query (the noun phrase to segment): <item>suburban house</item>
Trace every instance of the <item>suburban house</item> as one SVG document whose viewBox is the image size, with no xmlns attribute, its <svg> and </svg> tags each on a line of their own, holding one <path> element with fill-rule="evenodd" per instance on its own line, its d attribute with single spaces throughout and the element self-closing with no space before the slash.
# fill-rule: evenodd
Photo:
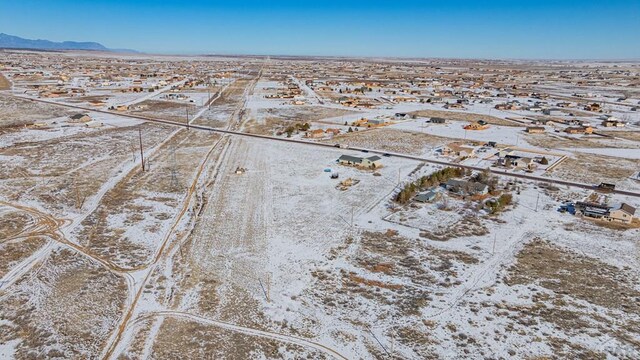
<svg viewBox="0 0 640 360">
<path fill-rule="evenodd" d="M 418 202 L 424 203 L 431 202 L 435 200 L 437 196 L 437 193 L 433 191 L 428 191 L 428 192 L 417 195 L 414 199 Z"/>
<path fill-rule="evenodd" d="M 552 121 L 547 119 L 535 119 L 537 120 L 532 120 L 531 123 L 533 125 L 548 125 L 553 122 Z"/>
<path fill-rule="evenodd" d="M 602 122 L 602 126 L 607 127 L 624 127 L 625 125 L 625 123 L 617 120 L 605 120 Z"/>
<path fill-rule="evenodd" d="M 521 157 L 517 159 L 516 159 L 514 163 L 517 168 L 520 168 L 530 170 L 534 169 L 536 166 L 536 164 L 532 158 L 526 157 Z"/>
<path fill-rule="evenodd" d="M 531 127 L 527 127 L 526 130 L 527 133 L 543 133 L 545 132 L 545 128 L 541 126 L 529 126 Z"/>
<path fill-rule="evenodd" d="M 602 111 L 602 107 L 597 103 L 591 103 L 593 104 L 589 104 L 584 107 L 584 110 L 595 112 L 600 112 Z"/>
<path fill-rule="evenodd" d="M 564 130 L 566 133 L 573 134 L 592 134 L 593 132 L 593 128 L 589 126 L 590 127 L 569 127 Z"/>
<path fill-rule="evenodd" d="M 338 158 L 338 162 L 343 165 L 349 165 L 367 168 L 378 168 L 382 166 L 381 157 L 375 155 L 367 158 L 363 158 L 354 156 L 347 155 L 343 155 Z"/>
<path fill-rule="evenodd" d="M 609 210 L 609 206 L 601 204 L 594 203 L 588 202 L 577 202 L 575 206 L 576 211 L 576 215 L 593 218 L 600 219 L 607 215 Z"/>
<path fill-rule="evenodd" d="M 623 203 L 610 209 L 608 216 L 605 220 L 612 221 L 618 221 L 629 224 L 631 223 L 635 214 L 636 209 L 632 206 L 625 203 Z"/>
<path fill-rule="evenodd" d="M 311 138 L 320 138 L 324 137 L 325 133 L 326 132 L 322 129 L 314 129 L 316 130 L 311 130 L 306 132 L 306 137 Z"/>
<path fill-rule="evenodd" d="M 576 215 L 598 219 L 611 222 L 614 221 L 629 224 L 631 223 L 635 214 L 636 210 L 634 207 L 625 203 L 612 207 L 602 204 L 586 202 L 577 202 L 575 207 L 576 209 Z"/>
<path fill-rule="evenodd" d="M 448 190 L 456 194 L 461 195 L 484 195 L 488 193 L 488 185 L 474 182 L 472 182 L 461 180 L 451 179 L 446 182 L 445 187 Z"/>
<path fill-rule="evenodd" d="M 92 120 L 90 116 L 87 114 L 78 113 L 69 117 L 70 121 L 70 122 L 77 123 L 84 123 L 89 122 Z"/>
<path fill-rule="evenodd" d="M 386 121 L 385 119 L 370 119 L 372 120 L 368 120 L 368 124 L 376 126 L 383 125 L 387 122 Z"/>
<path fill-rule="evenodd" d="M 543 111 L 542 111 L 544 115 L 553 116 L 560 116 L 564 115 L 564 113 L 563 111 L 559 109 L 547 108 L 548 109 L 543 109 Z"/>
<path fill-rule="evenodd" d="M 473 155 L 475 151 L 475 148 L 469 146 L 465 146 L 458 142 L 453 142 L 446 145 L 442 148 L 442 154 L 446 156 L 467 157 Z"/>
<path fill-rule="evenodd" d="M 478 123 L 480 122 L 477 122 L 464 126 L 465 131 L 466 130 L 484 130 L 488 128 L 488 126 L 485 122 L 485 124 Z"/>
</svg>

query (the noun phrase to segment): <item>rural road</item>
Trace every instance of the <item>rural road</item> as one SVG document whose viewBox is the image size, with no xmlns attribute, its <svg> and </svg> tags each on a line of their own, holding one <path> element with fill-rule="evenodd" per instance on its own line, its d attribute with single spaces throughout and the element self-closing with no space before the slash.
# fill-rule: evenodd
<svg viewBox="0 0 640 360">
<path fill-rule="evenodd" d="M 233 135 L 250 137 L 276 141 L 295 143 L 314 146 L 327 147 L 334 147 L 334 145 L 309 141 L 265 135 L 253 134 L 232 130 L 218 129 L 200 125 L 188 125 L 184 123 L 131 114 L 122 113 L 115 111 L 98 110 L 81 106 L 40 99 L 36 99 L 23 96 L 14 95 L 14 96 L 22 99 L 86 111 L 102 113 L 146 121 L 191 128 L 201 130 Z M 487 170 L 487 168 L 469 165 L 457 164 L 408 154 L 394 153 L 380 150 L 355 147 L 350 147 L 342 150 L 349 151 L 365 151 L 373 154 L 386 155 L 444 166 L 458 167 L 471 170 L 482 171 Z M 507 173 L 509 172 L 488 168 L 491 173 L 498 175 L 526 180 L 530 180 L 585 189 L 593 190 L 597 190 L 597 185 L 576 182 L 525 174 Z M 640 198 L 640 193 L 624 190 L 616 189 L 610 192 L 617 194 L 636 197 Z"/>
</svg>

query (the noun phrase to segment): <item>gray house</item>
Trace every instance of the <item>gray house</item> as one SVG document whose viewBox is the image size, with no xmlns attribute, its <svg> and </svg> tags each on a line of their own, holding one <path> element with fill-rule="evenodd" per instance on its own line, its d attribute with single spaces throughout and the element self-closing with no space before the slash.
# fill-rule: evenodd
<svg viewBox="0 0 640 360">
<path fill-rule="evenodd" d="M 445 185 L 446 189 L 456 194 L 461 195 L 483 195 L 487 194 L 489 189 L 487 185 L 479 183 L 461 180 L 449 179 Z"/>
<path fill-rule="evenodd" d="M 437 195 L 437 193 L 433 191 L 428 191 L 428 192 L 417 195 L 414 199 L 419 202 L 424 203 L 431 202 L 436 199 Z"/>
<path fill-rule="evenodd" d="M 343 165 L 349 165 L 362 167 L 367 168 L 377 168 L 382 166 L 382 158 L 376 155 L 365 158 L 347 155 L 342 155 L 337 161 Z"/>
</svg>

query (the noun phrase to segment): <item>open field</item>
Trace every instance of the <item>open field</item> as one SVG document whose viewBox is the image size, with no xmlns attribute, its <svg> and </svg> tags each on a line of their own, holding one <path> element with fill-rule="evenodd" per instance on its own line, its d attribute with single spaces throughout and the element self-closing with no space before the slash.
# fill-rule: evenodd
<svg viewBox="0 0 640 360">
<path fill-rule="evenodd" d="M 146 160 L 150 168 L 144 172 L 137 170 L 121 181 L 106 193 L 94 212 L 84 219 L 74 236 L 79 242 L 95 252 L 121 266 L 134 267 L 149 262 L 171 223 L 168 221 L 177 214 L 181 200 L 187 193 L 194 170 L 218 137 L 212 135 L 181 130 L 159 149 L 159 155 Z M 126 231 L 127 227 L 136 231 Z"/>
<path fill-rule="evenodd" d="M 35 202 L 54 214 L 61 215 L 72 209 L 81 209 L 84 203 L 97 195 L 101 187 L 120 172 L 123 166 L 134 166 L 139 159 L 137 148 L 138 127 L 121 127 L 121 128 L 90 131 L 69 136 L 56 137 L 42 141 L 17 143 L 12 146 L 0 148 L 0 156 L 9 157 L 15 160 L 0 169 L 0 178 L 3 187 L 7 190 L 3 197 L 9 201 L 17 202 L 21 201 Z M 171 128 L 154 125 L 143 125 L 145 136 L 144 146 L 152 148 L 171 132 Z M 103 145 L 98 148 L 94 145 L 96 141 Z M 56 159 L 66 159 L 60 162 Z M 32 130 L 36 132 L 45 130 Z"/>
<path fill-rule="evenodd" d="M 434 117 L 441 117 L 447 119 L 463 121 L 474 122 L 478 120 L 483 120 L 490 124 L 504 126 L 522 126 L 515 122 L 499 118 L 494 116 L 483 114 L 470 113 L 457 111 L 433 110 L 420 110 L 411 113 L 411 115 L 415 115 L 421 117 L 425 117 L 429 118 Z"/>
<path fill-rule="evenodd" d="M 30 125 L 38 121 L 70 115 L 74 112 L 62 108 L 22 99 L 17 99 L 7 94 L 0 93 L 0 131 L 6 131 L 6 128 L 10 128 L 19 126 Z"/>
<path fill-rule="evenodd" d="M 15 284 L 10 292 L 0 292 L 0 299 L 3 305 L 0 314 L 2 320 L 0 341 L 15 347 L 15 356 L 19 358 L 38 357 L 44 355 L 48 357 L 98 357 L 112 328 L 117 321 L 124 306 L 127 286 L 123 278 L 112 274 L 99 266 L 69 250 L 59 249 L 43 260 L 38 272 L 23 278 Z"/>
<path fill-rule="evenodd" d="M 624 185 L 631 189 L 636 189 L 640 187 L 640 183 L 634 181 L 630 179 L 637 171 L 638 160 L 620 158 L 608 156 L 591 154 L 577 154 L 565 160 L 562 166 L 554 169 L 548 176 L 552 176 L 557 178 L 588 183 L 594 183 L 594 179 L 603 182 L 615 183 Z"/>
<path fill-rule="evenodd" d="M 335 143 L 345 144 L 350 146 L 379 149 L 394 152 L 421 155 L 430 152 L 434 148 L 443 145 L 449 141 L 448 139 L 431 135 L 386 128 L 380 128 L 371 130 L 354 132 L 338 135 L 328 142 Z"/>
<path fill-rule="evenodd" d="M 638 113 L 630 109 L 640 98 L 618 99 L 638 73 L 637 64 L 491 60 L 294 58 L 290 57 L 176 56 L 63 52 L 4 51 L 0 66 L 13 82 L 0 96 L 0 359 L 78 358 L 125 359 L 635 359 L 640 358 L 640 267 L 638 170 Z M 543 125 L 544 134 L 525 134 L 533 119 L 551 116 L 563 120 Z M 130 113 L 187 124 L 187 112 L 192 128 L 125 116 Z M 616 192 L 599 192 L 581 184 L 615 183 Z M 462 126 L 481 119 L 491 124 L 486 130 L 466 131 Z M 566 129 L 587 132 L 586 122 L 607 136 L 568 134 Z M 425 122 L 425 117 L 445 117 L 445 124 Z M 624 119 L 615 129 L 599 124 Z M 584 110 L 594 104 L 606 104 L 604 109 Z M 602 217 L 590 221 L 582 213 Z"/>
</svg>

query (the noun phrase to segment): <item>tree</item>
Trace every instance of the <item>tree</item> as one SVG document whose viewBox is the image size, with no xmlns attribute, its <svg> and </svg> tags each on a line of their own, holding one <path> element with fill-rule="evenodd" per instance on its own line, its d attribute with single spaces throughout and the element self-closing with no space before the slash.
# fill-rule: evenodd
<svg viewBox="0 0 640 360">
<path fill-rule="evenodd" d="M 540 164 L 544 165 L 548 165 L 549 163 L 548 159 L 545 157 L 544 157 L 540 160 Z"/>
<path fill-rule="evenodd" d="M 285 130 L 286 133 L 288 138 L 290 138 L 292 134 L 295 130 L 296 129 L 292 126 L 288 126 Z"/>
<path fill-rule="evenodd" d="M 347 132 L 349 133 L 353 132 L 353 131 L 352 127 L 349 127 Z"/>
<path fill-rule="evenodd" d="M 310 125 L 309 123 L 304 123 L 300 125 L 299 126 L 300 130 L 305 131 L 309 130 L 311 126 Z"/>
</svg>

